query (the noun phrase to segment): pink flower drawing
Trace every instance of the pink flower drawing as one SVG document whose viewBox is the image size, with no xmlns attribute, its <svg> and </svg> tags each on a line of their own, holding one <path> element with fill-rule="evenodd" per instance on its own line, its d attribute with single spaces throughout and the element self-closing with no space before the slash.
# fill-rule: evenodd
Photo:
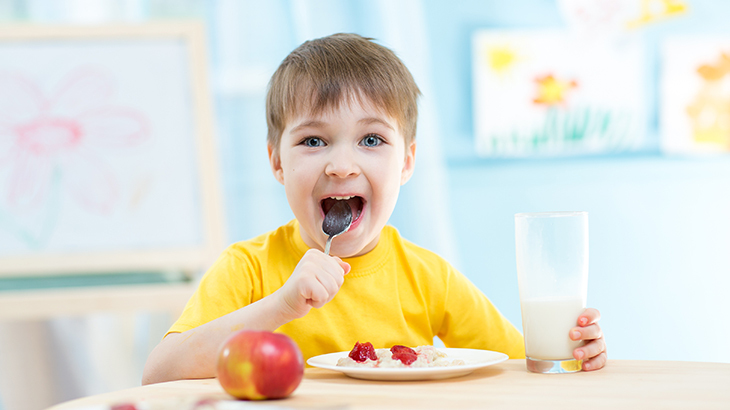
<svg viewBox="0 0 730 410">
<path fill-rule="evenodd" d="M 105 156 L 117 153 L 141 143 L 150 136 L 148 119 L 137 110 L 112 104 L 115 83 L 110 75 L 101 70 L 80 67 L 67 75 L 50 95 L 45 95 L 36 83 L 15 72 L 0 72 L 0 173 L 5 179 L 0 181 L 0 197 L 9 209 L 18 212 L 28 212 L 41 206 L 48 199 L 53 177 L 59 173 L 62 188 L 85 210 L 97 213 L 109 213 L 120 197 L 119 183 L 111 168 L 104 160 Z"/>
</svg>

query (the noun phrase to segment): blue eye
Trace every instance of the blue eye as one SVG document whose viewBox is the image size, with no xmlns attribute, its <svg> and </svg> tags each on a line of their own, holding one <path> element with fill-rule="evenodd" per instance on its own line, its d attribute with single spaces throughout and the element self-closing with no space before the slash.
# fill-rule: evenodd
<svg viewBox="0 0 730 410">
<path fill-rule="evenodd" d="M 374 134 L 370 134 L 366 136 L 361 140 L 362 145 L 366 146 L 367 147 L 375 147 L 379 145 L 383 142 L 382 138 Z"/>
<path fill-rule="evenodd" d="M 310 147 L 319 147 L 324 145 L 323 141 L 319 138 L 315 137 L 306 137 L 302 142 L 305 146 Z"/>
</svg>

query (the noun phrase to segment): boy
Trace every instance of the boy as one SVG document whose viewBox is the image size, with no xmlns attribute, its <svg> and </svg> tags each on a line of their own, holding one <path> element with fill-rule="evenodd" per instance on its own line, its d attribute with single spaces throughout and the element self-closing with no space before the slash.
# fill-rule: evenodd
<svg viewBox="0 0 730 410">
<path fill-rule="evenodd" d="M 232 332 L 242 329 L 277 330 L 290 336 L 298 343 L 306 359 L 319 354 L 350 350 L 356 341 L 371 342 L 375 347 L 427 345 L 437 336 L 448 346 L 502 351 L 512 358 L 524 358 L 523 336 L 492 305 L 485 295 L 440 257 L 403 239 L 387 222 L 395 206 L 400 186 L 407 182 L 414 170 L 418 89 L 409 71 L 392 51 L 356 34 L 338 34 L 304 43 L 284 60 L 271 79 L 267 99 L 268 145 L 270 163 L 274 176 L 283 186 L 296 219 L 272 232 L 230 246 L 208 271 L 179 319 L 150 355 L 144 369 L 143 384 L 179 379 L 214 377 L 217 353 L 222 343 Z M 596 309 L 587 309 L 578 320 L 579 326 L 571 330 L 570 338 L 585 340 L 587 345 L 575 350 L 576 359 L 583 359 L 586 371 L 601 368 L 607 360 Z M 327 237 L 322 231 L 323 217 L 335 201 L 347 201 L 354 213 L 351 228 L 332 242 L 330 257 L 322 253 Z"/>
</svg>

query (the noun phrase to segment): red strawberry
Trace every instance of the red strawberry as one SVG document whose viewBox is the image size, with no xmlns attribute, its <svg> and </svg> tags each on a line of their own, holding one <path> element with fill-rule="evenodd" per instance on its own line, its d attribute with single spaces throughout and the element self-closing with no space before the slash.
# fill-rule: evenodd
<svg viewBox="0 0 730 410">
<path fill-rule="evenodd" d="M 394 360 L 400 360 L 403 364 L 407 365 L 411 364 L 417 360 L 417 356 L 416 352 L 412 349 L 408 347 L 400 345 L 395 345 L 390 349 Z"/>
<path fill-rule="evenodd" d="M 369 342 L 361 343 L 357 342 L 353 348 L 350 352 L 348 356 L 355 361 L 360 363 L 364 362 L 368 359 L 373 360 L 377 360 L 377 356 L 374 349 L 373 345 Z"/>
</svg>

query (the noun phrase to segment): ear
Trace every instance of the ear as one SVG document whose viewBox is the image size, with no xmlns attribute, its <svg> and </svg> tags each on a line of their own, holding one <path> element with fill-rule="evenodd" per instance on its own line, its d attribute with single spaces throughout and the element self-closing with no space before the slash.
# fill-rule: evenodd
<svg viewBox="0 0 730 410">
<path fill-rule="evenodd" d="M 283 169 L 282 169 L 280 156 L 277 150 L 276 150 L 269 144 L 267 144 L 268 155 L 270 164 L 273 174 L 277 181 L 283 185 L 284 183 Z"/>
<path fill-rule="evenodd" d="M 404 185 L 411 177 L 413 173 L 415 165 L 416 142 L 414 139 L 406 149 L 406 155 L 401 175 L 401 185 Z"/>
</svg>

